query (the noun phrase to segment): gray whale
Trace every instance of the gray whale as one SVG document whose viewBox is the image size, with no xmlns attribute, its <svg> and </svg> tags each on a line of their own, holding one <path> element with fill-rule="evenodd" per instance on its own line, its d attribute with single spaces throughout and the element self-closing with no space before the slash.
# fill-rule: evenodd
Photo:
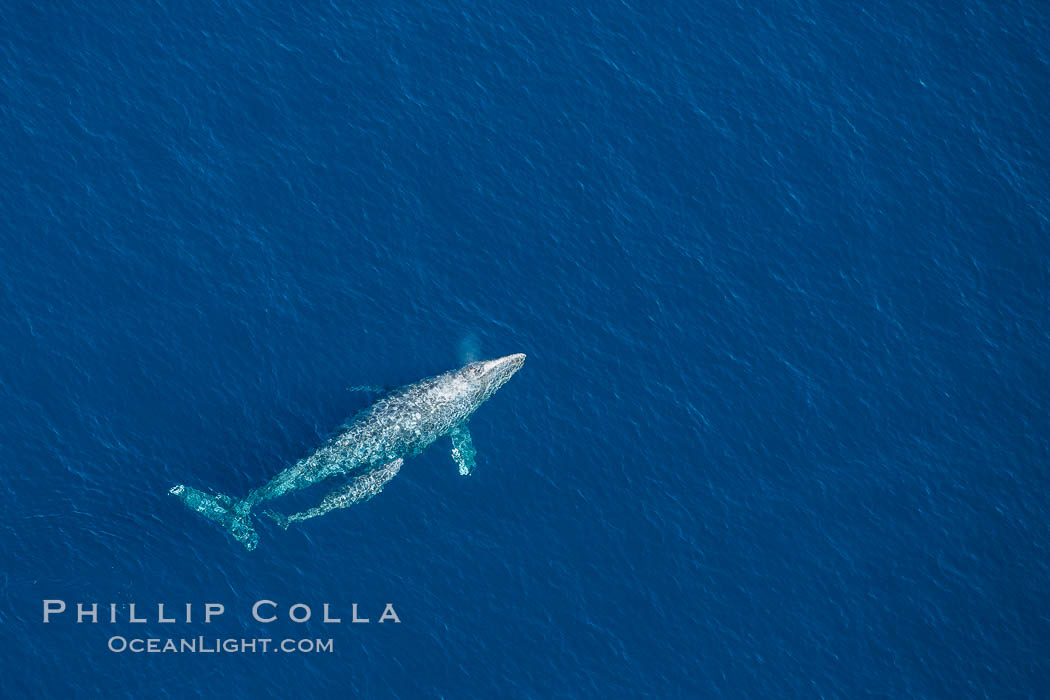
<svg viewBox="0 0 1050 700">
<path fill-rule="evenodd" d="M 252 551 L 259 543 L 251 519 L 251 511 L 260 503 L 337 476 L 351 475 L 350 481 L 336 488 L 315 508 L 288 516 L 267 512 L 282 527 L 369 499 L 381 491 L 384 485 L 397 474 L 405 458 L 417 455 L 443 435 L 450 435 L 452 444 L 451 454 L 462 475 L 469 475 L 475 464 L 475 450 L 466 424 L 471 415 L 522 367 L 525 354 L 514 354 L 492 360 L 477 362 L 394 390 L 354 416 L 344 427 L 313 454 L 293 464 L 241 499 L 210 493 L 180 484 L 169 490 L 188 507 L 224 527 L 233 538 Z"/>
</svg>

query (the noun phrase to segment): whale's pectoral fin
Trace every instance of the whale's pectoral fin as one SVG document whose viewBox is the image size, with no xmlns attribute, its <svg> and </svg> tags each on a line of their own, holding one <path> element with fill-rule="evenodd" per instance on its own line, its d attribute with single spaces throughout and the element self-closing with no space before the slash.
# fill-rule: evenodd
<svg viewBox="0 0 1050 700">
<path fill-rule="evenodd" d="M 347 483 L 331 491 L 322 501 L 320 505 L 301 512 L 286 516 L 272 511 L 266 511 L 264 514 L 271 518 L 283 529 L 287 529 L 290 524 L 323 515 L 333 510 L 364 502 L 381 492 L 386 483 L 396 475 L 403 464 L 403 459 L 398 458 L 351 480 Z"/>
<path fill-rule="evenodd" d="M 459 473 L 464 476 L 470 474 L 476 464 L 475 459 L 476 451 L 473 445 L 471 435 L 465 423 L 454 427 L 449 433 L 452 441 L 452 456 L 459 468 Z"/>
</svg>

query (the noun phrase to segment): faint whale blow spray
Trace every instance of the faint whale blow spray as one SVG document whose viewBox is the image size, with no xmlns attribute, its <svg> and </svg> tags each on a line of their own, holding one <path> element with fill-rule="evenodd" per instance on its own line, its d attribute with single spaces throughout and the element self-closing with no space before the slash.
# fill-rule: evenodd
<svg viewBox="0 0 1050 700">
<path fill-rule="evenodd" d="M 458 346 L 460 363 L 467 364 L 480 360 L 480 342 L 476 334 L 470 333 L 461 339 Z"/>
<path fill-rule="evenodd" d="M 405 458 L 416 455 L 445 434 L 451 437 L 453 457 L 462 475 L 468 475 L 475 465 L 475 450 L 466 424 L 471 415 L 521 368 L 526 356 L 520 353 L 486 361 L 473 362 L 458 369 L 396 389 L 356 415 L 345 427 L 312 455 L 287 468 L 242 499 L 209 493 L 179 484 L 169 490 L 188 507 L 224 527 L 231 536 L 252 551 L 259 542 L 250 517 L 252 509 L 261 503 L 332 477 L 353 473 L 351 480 L 329 493 L 317 507 L 288 516 L 267 512 L 282 527 L 367 500 L 377 494 L 399 471 Z"/>
</svg>

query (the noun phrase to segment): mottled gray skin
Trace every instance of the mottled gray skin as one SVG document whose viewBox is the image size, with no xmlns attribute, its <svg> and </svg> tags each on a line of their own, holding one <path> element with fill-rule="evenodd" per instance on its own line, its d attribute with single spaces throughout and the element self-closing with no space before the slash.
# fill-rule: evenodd
<svg viewBox="0 0 1050 700">
<path fill-rule="evenodd" d="M 265 511 L 264 514 L 268 516 L 284 529 L 288 528 L 291 523 L 299 522 L 326 514 L 331 511 L 364 502 L 379 494 L 387 483 L 399 472 L 404 460 L 399 458 L 352 478 L 346 485 L 329 493 L 318 506 L 286 516 L 272 511 Z"/>
<path fill-rule="evenodd" d="M 474 451 L 466 422 L 478 407 L 494 394 L 523 364 L 526 355 L 516 354 L 489 361 L 474 362 L 463 367 L 395 390 L 358 414 L 338 433 L 313 454 L 289 467 L 241 500 L 210 494 L 181 485 L 173 487 L 170 492 L 180 498 L 188 507 L 221 524 L 250 550 L 256 547 L 258 539 L 249 519 L 250 511 L 258 504 L 338 475 L 353 473 L 360 475 L 380 465 L 416 455 L 444 435 L 451 434 L 453 443 L 452 453 L 461 474 L 469 474 L 474 465 Z M 341 498 L 337 488 L 330 503 L 350 504 L 352 499 Z"/>
</svg>

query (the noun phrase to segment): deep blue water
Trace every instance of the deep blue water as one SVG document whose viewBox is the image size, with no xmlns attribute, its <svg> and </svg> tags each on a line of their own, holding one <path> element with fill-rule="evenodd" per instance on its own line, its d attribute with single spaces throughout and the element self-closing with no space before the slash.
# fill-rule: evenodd
<svg viewBox="0 0 1050 700">
<path fill-rule="evenodd" d="M 0 694 L 9 697 L 741 697 L 1044 697 L 1050 684 L 1050 157 L 1050 7 L 1040 2 L 560 3 L 435 2 L 324 4 L 241 2 L 5 4 L 0 8 L 0 617 Z M 407 383 L 478 357 L 528 352 L 526 367 L 473 418 L 478 470 L 461 479 L 443 442 L 409 462 L 377 499 L 285 532 L 260 522 L 261 547 L 251 554 L 165 494 L 177 482 L 240 495 L 311 450 L 371 397 L 348 386 Z M 228 613 L 210 625 L 41 623 L 42 599 L 109 603 L 224 602 Z M 109 653 L 111 636 L 333 637 L 334 654 L 201 655 Z M 255 624 L 248 610 L 260 598 L 348 609 L 357 601 L 373 625 Z M 374 624 L 384 602 L 394 603 L 402 624 Z"/>
</svg>

